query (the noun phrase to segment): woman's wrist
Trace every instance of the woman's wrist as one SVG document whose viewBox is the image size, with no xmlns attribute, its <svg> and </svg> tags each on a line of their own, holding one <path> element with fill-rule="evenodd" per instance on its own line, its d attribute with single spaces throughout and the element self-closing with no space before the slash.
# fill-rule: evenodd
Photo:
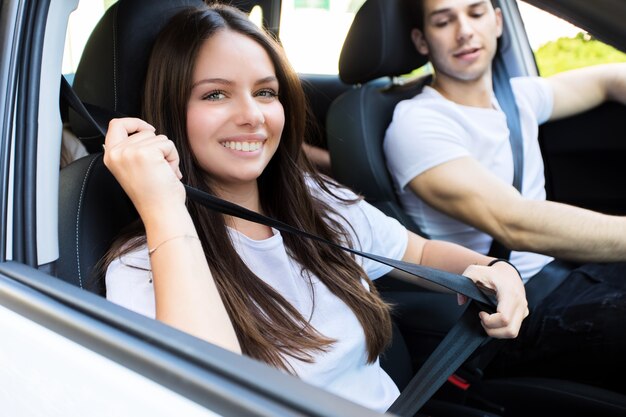
<svg viewBox="0 0 626 417">
<path fill-rule="evenodd" d="M 183 204 L 179 207 L 167 207 L 162 210 L 149 213 L 142 213 L 141 216 L 149 243 L 151 243 L 150 247 L 154 247 L 160 243 L 174 236 L 189 235 L 197 236 L 195 226 L 187 209 Z"/>
</svg>

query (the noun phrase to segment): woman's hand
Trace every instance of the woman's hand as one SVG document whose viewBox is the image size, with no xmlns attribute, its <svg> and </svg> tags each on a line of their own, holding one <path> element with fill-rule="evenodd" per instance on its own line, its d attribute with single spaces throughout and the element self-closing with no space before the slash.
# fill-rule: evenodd
<svg viewBox="0 0 626 417">
<path fill-rule="evenodd" d="M 480 312 L 479 316 L 483 327 L 488 335 L 495 338 L 513 338 L 517 337 L 523 319 L 528 316 L 529 312 L 523 283 L 514 267 L 505 262 L 497 262 L 490 266 L 471 265 L 462 273 L 479 286 L 495 292 L 497 299 L 497 309 L 495 313 Z M 461 297 L 460 301 L 465 302 Z"/>
<path fill-rule="evenodd" d="M 154 127 L 142 120 L 134 118 L 111 119 L 105 141 L 104 163 L 113 174 L 133 202 L 142 218 L 153 215 L 163 215 L 163 209 L 177 207 L 185 202 L 185 193 L 183 185 L 180 181 L 182 177 L 179 167 L 179 156 L 173 142 L 163 135 L 156 135 Z"/>
</svg>

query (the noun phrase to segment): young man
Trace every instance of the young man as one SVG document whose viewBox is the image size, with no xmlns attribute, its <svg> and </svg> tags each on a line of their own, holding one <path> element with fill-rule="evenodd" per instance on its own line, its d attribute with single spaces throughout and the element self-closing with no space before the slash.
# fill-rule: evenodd
<svg viewBox="0 0 626 417">
<path fill-rule="evenodd" d="M 626 65 L 620 64 L 598 66 L 564 73 L 546 79 L 531 77 L 512 79 L 512 86 L 520 114 L 524 151 L 523 187 L 521 194 L 512 186 L 513 162 L 506 119 L 494 96 L 491 69 L 502 27 L 502 14 L 489 0 L 414 0 L 416 28 L 410 34 L 417 50 L 430 58 L 435 74 L 431 85 L 415 98 L 398 103 L 384 142 L 385 155 L 403 206 L 421 228 L 433 238 L 456 242 L 486 254 L 494 237 L 513 251 L 510 258 L 527 282 L 555 258 L 586 264 L 570 273 L 563 284 L 550 294 L 528 319 L 518 340 L 504 349 L 492 368 L 523 374 L 552 376 L 589 382 L 626 392 L 623 383 L 615 382 L 625 370 L 623 354 L 626 348 L 626 263 L 626 222 L 626 218 L 606 215 L 545 200 L 543 164 L 537 139 L 539 124 L 585 111 L 607 100 L 626 102 Z M 544 274 L 536 279 L 550 279 Z"/>
</svg>

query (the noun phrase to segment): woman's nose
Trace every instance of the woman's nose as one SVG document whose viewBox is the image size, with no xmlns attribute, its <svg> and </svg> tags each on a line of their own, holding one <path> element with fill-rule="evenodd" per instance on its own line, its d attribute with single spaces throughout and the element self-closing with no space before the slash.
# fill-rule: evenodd
<svg viewBox="0 0 626 417">
<path fill-rule="evenodd" d="M 242 125 L 246 125 L 255 126 L 261 125 L 265 122 L 264 115 L 262 111 L 260 103 L 256 102 L 255 97 L 249 97 L 242 99 L 238 106 L 238 124 Z"/>
</svg>

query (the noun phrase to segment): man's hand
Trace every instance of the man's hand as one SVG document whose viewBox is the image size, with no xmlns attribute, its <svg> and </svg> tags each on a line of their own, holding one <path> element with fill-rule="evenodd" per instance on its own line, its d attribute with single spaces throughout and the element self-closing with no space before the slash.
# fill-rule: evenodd
<svg viewBox="0 0 626 417">
<path fill-rule="evenodd" d="M 527 317 L 529 313 L 524 286 L 521 278 L 515 268 L 505 262 L 498 262 L 490 266 L 470 265 L 463 274 L 481 287 L 495 292 L 498 302 L 496 312 L 492 314 L 482 311 L 479 315 L 482 325 L 488 335 L 495 338 L 516 338 L 523 320 Z"/>
</svg>

